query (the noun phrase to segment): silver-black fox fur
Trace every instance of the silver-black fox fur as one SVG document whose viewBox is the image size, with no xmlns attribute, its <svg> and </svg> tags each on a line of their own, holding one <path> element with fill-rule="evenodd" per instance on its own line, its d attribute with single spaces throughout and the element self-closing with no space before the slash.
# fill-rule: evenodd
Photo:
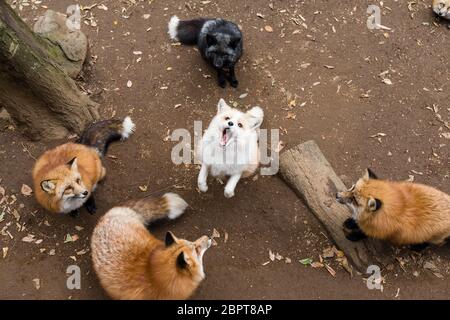
<svg viewBox="0 0 450 320">
<path fill-rule="evenodd" d="M 181 21 L 174 15 L 169 22 L 169 34 L 172 39 L 187 45 L 197 45 L 203 58 L 213 66 L 217 70 L 218 76 L 218 82 L 221 87 L 225 87 L 227 79 L 232 87 L 237 87 L 239 82 L 236 78 L 235 71 L 235 65 L 242 55 L 243 49 L 243 36 L 237 25 L 234 23 L 220 18 L 216 19 L 201 18 L 191 20 Z"/>
</svg>

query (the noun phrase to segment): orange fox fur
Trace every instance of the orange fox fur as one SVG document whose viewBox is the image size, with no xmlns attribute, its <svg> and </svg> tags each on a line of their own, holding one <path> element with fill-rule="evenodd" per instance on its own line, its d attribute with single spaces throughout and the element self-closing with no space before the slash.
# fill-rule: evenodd
<svg viewBox="0 0 450 320">
<path fill-rule="evenodd" d="M 96 150 L 90 147 L 84 145 L 72 143 L 66 143 L 44 153 L 38 160 L 33 170 L 33 176 L 35 195 L 38 202 L 49 211 L 56 213 L 65 211 L 63 205 L 65 193 L 68 187 L 72 193 L 76 194 L 85 191 L 92 192 L 98 182 L 104 178 L 106 171 Z M 52 188 L 45 191 L 42 186 L 43 181 L 51 184 Z M 76 159 L 77 169 L 68 164 L 72 159 Z M 77 178 L 81 178 L 81 183 L 77 183 Z"/>
<path fill-rule="evenodd" d="M 338 200 L 351 206 L 354 213 L 353 217 L 362 231 L 368 236 L 389 241 L 397 245 L 429 243 L 440 245 L 450 236 L 450 196 L 434 188 L 421 184 L 406 182 L 395 182 L 370 178 L 368 171 L 350 190 L 338 193 Z"/>
<path fill-rule="evenodd" d="M 92 215 L 96 210 L 95 203 L 92 193 L 96 187 L 97 183 L 105 177 L 106 171 L 102 164 L 101 159 L 106 153 L 111 143 L 120 140 L 126 140 L 134 132 L 135 126 L 129 116 L 122 120 L 114 119 L 99 121 L 90 125 L 80 137 L 79 143 L 67 143 L 46 152 L 37 160 L 33 170 L 33 180 L 36 200 L 47 210 L 54 213 L 77 213 L 79 208 L 84 205 Z"/>
<path fill-rule="evenodd" d="M 208 237 L 204 236 L 194 242 L 176 238 L 172 233 L 166 234 L 166 244 L 154 237 L 146 228 L 146 224 L 158 219 L 166 217 L 172 220 L 182 214 L 187 205 L 177 194 L 166 194 L 161 199 L 146 199 L 130 202 L 121 207 L 117 207 L 112 209 L 102 217 L 94 231 L 91 242 L 93 265 L 102 286 L 112 299 L 126 300 L 171 299 L 186 299 L 192 295 L 204 277 L 202 260 L 203 254 L 212 242 Z"/>
</svg>

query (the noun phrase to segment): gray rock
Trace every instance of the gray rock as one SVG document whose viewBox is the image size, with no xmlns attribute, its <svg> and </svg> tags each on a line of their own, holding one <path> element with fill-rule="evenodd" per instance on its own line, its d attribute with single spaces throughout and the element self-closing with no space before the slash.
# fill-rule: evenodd
<svg viewBox="0 0 450 320">
<path fill-rule="evenodd" d="M 63 63 L 62 67 L 65 68 L 68 73 L 71 77 L 75 77 L 80 73 L 87 55 L 88 49 L 88 40 L 85 34 L 79 30 L 70 29 L 67 25 L 67 16 L 63 14 L 50 10 L 48 10 L 43 16 L 39 17 L 34 26 L 34 32 L 38 34 L 52 43 L 59 46 L 63 52 L 67 60 L 67 63 Z"/>
</svg>

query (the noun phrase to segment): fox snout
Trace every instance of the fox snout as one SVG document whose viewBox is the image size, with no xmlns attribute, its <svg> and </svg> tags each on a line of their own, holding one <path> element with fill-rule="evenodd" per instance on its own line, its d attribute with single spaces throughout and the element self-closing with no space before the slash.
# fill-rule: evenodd
<svg viewBox="0 0 450 320">
<path fill-rule="evenodd" d="M 339 192 L 335 194 L 335 198 L 338 203 L 343 204 L 351 203 L 352 201 L 352 196 L 347 194 L 349 193 L 347 192 Z"/>
<path fill-rule="evenodd" d="M 224 67 L 224 62 L 222 58 L 216 56 L 215 58 L 214 56 L 213 66 L 219 69 L 220 69 Z"/>
<path fill-rule="evenodd" d="M 78 195 L 79 198 L 83 198 L 83 199 L 87 197 L 89 194 L 90 193 L 86 190 L 84 191 L 79 194 Z"/>
</svg>

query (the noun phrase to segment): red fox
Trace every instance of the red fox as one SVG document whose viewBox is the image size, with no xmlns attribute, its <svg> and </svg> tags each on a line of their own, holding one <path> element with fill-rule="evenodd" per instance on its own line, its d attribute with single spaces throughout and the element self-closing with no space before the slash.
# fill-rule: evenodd
<svg viewBox="0 0 450 320">
<path fill-rule="evenodd" d="M 66 143 L 44 153 L 37 161 L 33 170 L 33 177 L 35 196 L 39 204 L 52 213 L 68 213 L 74 216 L 78 216 L 78 209 L 84 205 L 90 214 L 94 214 L 96 210 L 95 201 L 92 194 L 98 183 L 105 177 L 106 171 L 102 164 L 101 159 L 106 153 L 110 143 L 121 139 L 125 140 L 134 132 L 135 126 L 131 118 L 127 117 L 123 120 L 106 120 L 95 123 L 88 128 L 77 143 Z"/>
<path fill-rule="evenodd" d="M 344 224 L 344 228 L 347 229 L 347 238 L 354 241 L 359 240 L 366 235 L 375 238 L 389 241 L 396 245 L 420 245 L 428 243 L 439 245 L 444 243 L 446 238 L 450 237 L 450 196 L 445 193 L 431 187 L 420 184 L 407 182 L 395 182 L 377 179 L 376 175 L 368 168 L 365 175 L 360 179 L 347 191 L 337 193 L 336 198 L 340 203 L 348 205 L 353 210 L 353 217 L 348 219 Z"/>
<path fill-rule="evenodd" d="M 194 242 L 179 239 L 170 232 L 166 233 L 165 242 L 158 240 L 145 228 L 153 221 L 164 218 L 174 219 L 180 216 L 187 207 L 187 203 L 176 194 L 169 193 L 159 198 L 145 198 L 140 200 L 128 202 L 122 206 L 111 209 L 101 218 L 94 230 L 91 241 L 91 249 L 94 268 L 102 286 L 111 298 L 122 300 L 135 300 L 168 299 L 178 300 L 190 298 L 205 276 L 203 266 L 203 256 L 205 252 L 211 245 L 211 239 L 205 235 Z"/>
</svg>

